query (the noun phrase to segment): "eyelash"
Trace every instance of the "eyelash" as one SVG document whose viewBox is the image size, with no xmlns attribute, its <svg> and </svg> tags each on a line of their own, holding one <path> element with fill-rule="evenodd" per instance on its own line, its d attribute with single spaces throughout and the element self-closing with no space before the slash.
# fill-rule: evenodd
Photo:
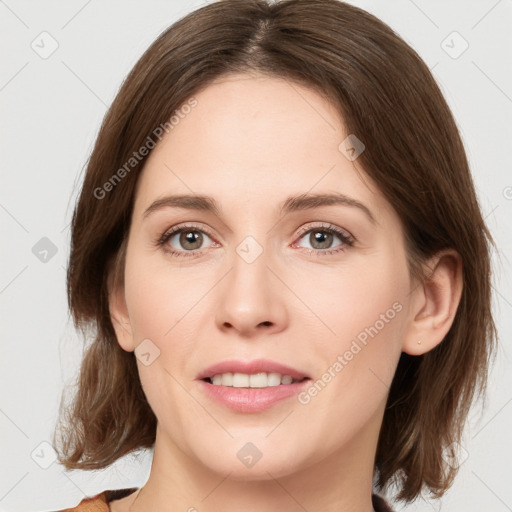
<svg viewBox="0 0 512 512">
<path fill-rule="evenodd" d="M 353 237 L 347 234 L 339 228 L 331 224 L 316 226 L 303 228 L 298 235 L 298 239 L 303 238 L 305 234 L 315 231 L 329 233 L 338 236 L 343 244 L 334 249 L 314 249 L 304 248 L 308 253 L 319 256 L 325 256 L 345 251 L 347 246 L 352 247 L 355 241 Z M 174 257 L 195 257 L 203 250 L 201 249 L 190 251 L 178 251 L 164 247 L 173 236 L 184 231 L 198 231 L 206 234 L 212 239 L 214 239 L 210 232 L 202 227 L 197 226 L 193 224 L 186 224 L 172 229 L 162 234 L 156 241 L 156 245 L 162 248 L 165 252 Z"/>
</svg>

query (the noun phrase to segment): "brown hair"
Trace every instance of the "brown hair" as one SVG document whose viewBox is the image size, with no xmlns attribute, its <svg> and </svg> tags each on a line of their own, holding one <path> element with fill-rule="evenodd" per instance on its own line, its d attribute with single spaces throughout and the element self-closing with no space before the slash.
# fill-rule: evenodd
<svg viewBox="0 0 512 512">
<path fill-rule="evenodd" d="M 337 0 L 286 0 L 275 3 L 262 0 L 221 0 L 205 6 L 180 19 L 158 37 L 129 73 L 104 119 L 88 164 L 79 200 L 73 213 L 71 249 L 67 278 L 68 300 L 76 327 L 93 329 L 94 338 L 83 359 L 76 396 L 70 409 L 61 405 L 62 424 L 59 429 L 60 461 L 67 468 L 102 469 L 135 449 L 154 446 L 156 419 L 146 399 L 140 383 L 134 354 L 123 351 L 117 343 L 109 312 L 108 291 L 122 283 L 126 245 L 137 180 L 147 156 L 127 171 L 126 162 L 145 144 L 158 126 L 168 126 L 172 114 L 213 80 L 228 73 L 253 72 L 282 78 L 312 88 L 330 100 L 340 112 L 348 133 L 356 134 L 367 147 L 357 160 L 397 212 L 404 226 L 411 275 L 427 279 L 421 272 L 421 263 L 438 251 L 451 247 L 461 255 L 463 267 L 463 294 L 453 323 L 443 342 L 421 357 L 402 353 L 391 388 L 376 453 L 377 486 L 383 490 L 393 482 L 400 485 L 399 499 L 413 501 L 425 485 L 438 497 L 451 485 L 457 471 L 444 461 L 443 450 L 460 440 L 467 413 L 478 390 L 482 395 L 487 383 L 488 367 L 495 348 L 496 330 L 491 313 L 490 243 L 495 245 L 481 215 L 464 148 L 454 118 L 427 66 L 416 53 L 384 23 L 363 10 Z M 125 170 L 115 186 L 104 186 L 123 165 Z"/>
</svg>

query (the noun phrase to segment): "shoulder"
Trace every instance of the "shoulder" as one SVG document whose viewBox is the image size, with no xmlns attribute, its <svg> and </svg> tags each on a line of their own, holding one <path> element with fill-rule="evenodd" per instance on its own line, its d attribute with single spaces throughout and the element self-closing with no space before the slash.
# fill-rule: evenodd
<svg viewBox="0 0 512 512">
<path fill-rule="evenodd" d="M 393 510 L 390 505 L 386 500 L 385 498 L 377 494 L 372 494 L 372 505 L 375 511 L 376 512 L 393 512 Z"/>
<path fill-rule="evenodd" d="M 105 492 L 96 495 L 88 498 L 84 498 L 77 506 L 71 508 L 67 508 L 58 512 L 108 512 L 109 508 Z"/>
<path fill-rule="evenodd" d="M 75 507 L 63 509 L 57 512 L 109 512 L 110 508 L 108 504 L 112 501 L 127 496 L 137 490 L 137 488 L 127 488 L 129 489 L 110 490 L 106 490 L 91 497 L 85 498 L 77 505 Z"/>
</svg>

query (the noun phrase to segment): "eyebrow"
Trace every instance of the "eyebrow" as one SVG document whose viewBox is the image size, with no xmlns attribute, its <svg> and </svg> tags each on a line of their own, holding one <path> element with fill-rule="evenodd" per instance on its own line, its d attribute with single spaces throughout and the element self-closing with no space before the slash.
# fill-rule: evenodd
<svg viewBox="0 0 512 512">
<path fill-rule="evenodd" d="M 295 196 L 289 196 L 282 204 L 280 211 L 282 215 L 298 211 L 308 210 L 324 206 L 339 205 L 353 207 L 359 209 L 364 212 L 373 225 L 378 223 L 369 208 L 361 202 L 342 193 L 318 194 L 313 194 L 305 193 Z M 144 219 L 152 213 L 165 208 L 178 208 L 210 212 L 220 217 L 220 208 L 215 199 L 209 196 L 185 194 L 167 196 L 156 200 L 144 211 L 143 216 Z"/>
</svg>

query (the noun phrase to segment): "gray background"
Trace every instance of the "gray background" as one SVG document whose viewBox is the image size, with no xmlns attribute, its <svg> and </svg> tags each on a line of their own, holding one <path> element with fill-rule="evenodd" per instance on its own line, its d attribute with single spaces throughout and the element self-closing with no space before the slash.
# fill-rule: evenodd
<svg viewBox="0 0 512 512">
<path fill-rule="evenodd" d="M 75 376 L 83 347 L 69 320 L 65 292 L 65 275 L 69 243 L 69 223 L 83 168 L 104 115 L 122 81 L 141 54 L 164 28 L 205 2 L 167 1 L 42 1 L 0 0 L 0 30 L 2 61 L 0 72 L 1 132 L 1 167 L 0 218 L 2 233 L 2 263 L 0 270 L 1 339 L 0 386 L 0 511 L 43 511 L 68 507 L 103 489 L 143 485 L 148 475 L 152 453 L 133 454 L 105 471 L 65 473 L 53 459 L 51 440 L 62 388 Z M 512 214 L 512 175 L 511 171 L 512 113 L 512 2 L 508 0 L 440 1 L 414 0 L 379 1 L 353 1 L 391 25 L 420 54 L 432 70 L 455 115 L 467 149 L 481 205 L 500 252 L 495 255 L 494 309 L 501 339 L 496 365 L 492 370 L 487 404 L 474 408 L 463 445 L 464 459 L 457 480 L 448 494 L 437 502 L 417 502 L 404 509 L 409 511 L 454 510 L 503 512 L 512 510 L 511 462 L 512 380 L 510 369 L 512 300 L 510 260 L 512 237 L 507 221 Z"/>
</svg>

